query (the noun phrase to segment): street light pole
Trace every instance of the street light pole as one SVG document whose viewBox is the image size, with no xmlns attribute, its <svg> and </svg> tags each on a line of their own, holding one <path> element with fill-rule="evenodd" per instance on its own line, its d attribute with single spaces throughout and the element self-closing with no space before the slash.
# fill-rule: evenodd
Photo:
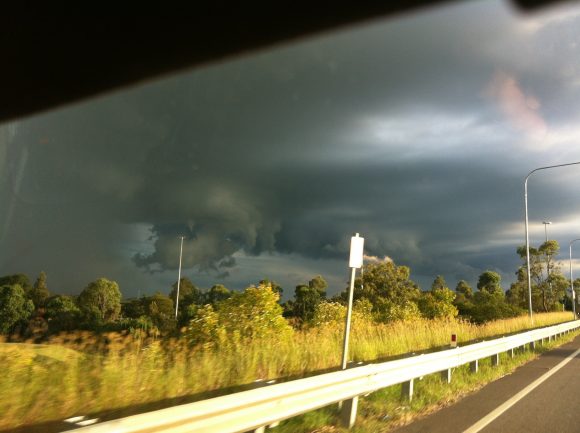
<svg viewBox="0 0 580 433">
<path fill-rule="evenodd" d="M 550 279 L 550 264 L 551 258 L 549 254 L 547 254 L 548 259 L 547 260 L 547 271 L 548 283 L 550 290 L 550 296 L 552 296 L 552 285 Z M 548 241 L 547 226 L 552 224 L 552 222 L 550 221 L 543 221 L 542 223 L 544 224 L 545 230 L 545 243 L 547 244 Z"/>
<path fill-rule="evenodd" d="M 528 173 L 525 179 L 524 184 L 524 192 L 525 214 L 525 226 L 526 248 L 526 259 L 528 279 L 529 310 L 530 319 L 533 323 L 532 299 L 531 286 L 530 258 L 529 249 L 528 206 L 528 200 L 527 195 L 528 188 L 527 186 L 529 177 L 534 173 L 538 171 L 543 170 L 562 167 L 580 164 L 580 161 L 571 163 L 542 167 L 537 168 Z"/>
<path fill-rule="evenodd" d="M 552 222 L 550 221 L 543 221 L 542 223 L 544 224 L 545 228 L 545 240 L 546 244 L 548 242 L 547 227 L 547 226 L 552 224 Z"/>
<path fill-rule="evenodd" d="M 181 236 L 179 261 L 177 287 L 176 299 L 175 316 L 176 321 L 178 316 L 179 292 L 180 288 L 181 272 L 182 258 L 183 246 L 183 242 L 184 236 Z"/>
<path fill-rule="evenodd" d="M 569 247 L 570 269 L 569 267 L 570 273 L 570 280 L 571 290 L 572 302 L 574 318 L 576 319 L 575 297 L 572 266 L 572 244 L 575 242 L 580 240 L 580 238 L 578 239 L 574 239 L 569 243 Z"/>
</svg>

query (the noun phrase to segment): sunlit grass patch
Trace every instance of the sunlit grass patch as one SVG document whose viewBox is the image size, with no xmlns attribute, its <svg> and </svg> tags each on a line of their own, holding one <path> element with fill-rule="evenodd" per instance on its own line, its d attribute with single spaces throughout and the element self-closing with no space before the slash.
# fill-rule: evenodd
<svg viewBox="0 0 580 433">
<path fill-rule="evenodd" d="M 210 392 L 227 388 L 232 392 L 259 379 L 294 378 L 336 368 L 340 365 L 343 331 L 339 325 L 297 331 L 284 338 L 272 336 L 252 340 L 233 338 L 216 347 L 190 346 L 185 339 L 159 339 L 116 333 L 97 335 L 85 332 L 56 335 L 47 344 L 39 345 L 28 343 L 0 343 L 0 362 L 8 373 L 0 376 L 0 429 L 41 422 L 189 396 L 201 399 L 206 398 Z M 528 329 L 530 319 L 523 317 L 476 325 L 460 320 L 420 320 L 387 324 L 355 323 L 352 333 L 350 359 L 356 362 L 377 360 L 416 351 L 446 347 L 453 332 L 461 343 Z M 551 313 L 535 315 L 535 326 L 543 326 L 572 319 L 570 313 Z M 375 418 L 379 419 L 386 414 L 390 419 L 405 418 L 407 409 L 379 409 Z M 416 383 L 417 403 L 424 399 L 427 406 L 440 397 L 427 398 L 432 391 L 428 389 L 421 398 L 419 390 L 423 383 Z M 316 426 L 333 411 L 324 415 L 306 415 L 307 425 Z M 360 410 L 367 411 L 368 398 Z M 482 374 L 465 380 L 478 380 Z M 456 374 L 458 383 L 461 377 Z"/>
<path fill-rule="evenodd" d="M 537 345 L 535 351 L 525 350 L 517 350 L 513 359 L 506 353 L 500 353 L 500 364 L 493 367 L 490 357 L 480 360 L 478 373 L 471 373 L 468 363 L 453 369 L 451 383 L 446 383 L 439 373 L 426 376 L 421 380 L 415 380 L 413 397 L 411 401 L 402 395 L 402 384 L 396 385 L 379 390 L 365 397 L 360 397 L 356 424 L 352 430 L 341 427 L 339 420 L 339 412 L 336 405 L 318 410 L 317 415 L 301 416 L 285 422 L 279 428 L 278 433 L 305 432 L 368 433 L 388 432 L 399 426 L 407 424 L 419 417 L 425 416 L 441 408 L 452 404 L 489 383 L 511 373 L 518 367 L 536 358 L 542 353 L 573 340 L 580 332 L 576 331 L 549 343 Z M 319 420 L 318 424 L 313 424 L 312 420 Z"/>
</svg>

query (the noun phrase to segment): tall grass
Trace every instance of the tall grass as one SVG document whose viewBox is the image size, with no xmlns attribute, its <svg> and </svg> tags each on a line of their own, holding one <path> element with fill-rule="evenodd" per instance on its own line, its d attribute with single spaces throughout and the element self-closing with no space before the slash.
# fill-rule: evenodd
<svg viewBox="0 0 580 433">
<path fill-rule="evenodd" d="M 342 328 L 338 325 L 297 331 L 290 338 L 271 338 L 252 341 L 232 340 L 218 347 L 189 347 L 185 339 L 160 340 L 135 338 L 129 335 L 109 334 L 99 336 L 88 333 L 76 333 L 56 336 L 44 345 L 16 343 L 0 343 L 0 363 L 6 372 L 0 376 L 0 429 L 141 404 L 197 394 L 202 398 L 210 391 L 247 384 L 259 379 L 268 379 L 292 376 L 298 377 L 314 372 L 337 367 L 340 363 L 342 344 Z M 530 324 L 527 316 L 476 325 L 460 320 L 421 320 L 380 325 L 359 322 L 354 324 L 350 347 L 350 358 L 355 361 L 371 360 L 448 345 L 452 333 L 457 334 L 459 342 L 471 341 L 528 329 Z M 571 313 L 549 313 L 535 315 L 535 326 L 543 326 L 570 320 Z"/>
</svg>

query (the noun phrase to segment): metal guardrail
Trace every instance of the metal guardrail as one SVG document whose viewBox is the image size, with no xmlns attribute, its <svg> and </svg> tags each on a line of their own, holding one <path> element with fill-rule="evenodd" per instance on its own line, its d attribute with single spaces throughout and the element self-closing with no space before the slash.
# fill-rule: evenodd
<svg viewBox="0 0 580 433">
<path fill-rule="evenodd" d="M 261 432 L 268 426 L 278 422 L 334 403 L 343 402 L 343 422 L 350 427 L 354 423 L 358 397 L 395 384 L 404 384 L 403 391 L 408 398 L 412 398 L 414 379 L 427 375 L 442 372 L 445 379 L 451 381 L 451 369 L 469 363 L 472 371 L 477 372 L 479 360 L 490 357 L 493 365 L 499 363 L 499 353 L 507 352 L 513 356 L 513 351 L 528 344 L 534 347 L 536 343 L 555 338 L 580 327 L 580 319 L 557 325 L 470 345 L 377 364 L 371 364 L 336 372 L 328 373 L 210 399 L 105 422 L 73 430 L 79 433 L 178 433 L 193 432 L 216 433 Z"/>
</svg>

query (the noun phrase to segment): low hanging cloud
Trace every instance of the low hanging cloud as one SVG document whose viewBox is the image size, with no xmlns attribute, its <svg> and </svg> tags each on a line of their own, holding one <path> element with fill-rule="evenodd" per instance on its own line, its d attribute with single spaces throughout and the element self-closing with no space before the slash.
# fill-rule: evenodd
<svg viewBox="0 0 580 433">
<path fill-rule="evenodd" d="M 363 261 L 366 263 L 386 263 L 393 262 L 393 261 L 390 257 L 386 256 L 381 257 L 370 255 L 364 254 L 363 257 Z"/>
</svg>

